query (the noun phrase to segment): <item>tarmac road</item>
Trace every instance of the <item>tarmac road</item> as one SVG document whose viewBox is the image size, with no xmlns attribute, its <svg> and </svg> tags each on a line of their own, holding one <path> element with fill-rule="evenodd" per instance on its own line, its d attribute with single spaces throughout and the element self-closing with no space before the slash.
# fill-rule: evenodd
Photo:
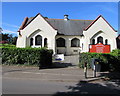
<svg viewBox="0 0 120 96">
<path fill-rule="evenodd" d="M 77 68 L 70 68 L 52 69 L 48 69 L 38 70 L 37 68 L 33 68 L 27 67 L 29 68 L 21 67 L 15 67 L 11 66 L 13 67 L 3 67 L 2 86 L 2 93 L 5 94 L 56 94 L 54 95 L 61 94 L 67 94 L 71 93 L 78 94 L 113 94 L 113 96 L 118 96 L 116 95 L 120 94 L 120 87 L 115 85 L 113 82 L 96 81 L 91 83 L 83 83 L 79 82 L 80 80 L 84 78 L 84 73 L 82 69 L 81 70 Z M 89 69 L 89 76 L 92 76 L 92 73 Z"/>
<path fill-rule="evenodd" d="M 21 79 L 6 78 L 4 79 L 3 77 L 3 94 L 55 94 L 57 92 L 63 92 L 68 91 L 68 90 L 67 86 L 74 85 L 74 83 L 58 82 L 47 81 L 41 80 L 37 80 Z"/>
</svg>

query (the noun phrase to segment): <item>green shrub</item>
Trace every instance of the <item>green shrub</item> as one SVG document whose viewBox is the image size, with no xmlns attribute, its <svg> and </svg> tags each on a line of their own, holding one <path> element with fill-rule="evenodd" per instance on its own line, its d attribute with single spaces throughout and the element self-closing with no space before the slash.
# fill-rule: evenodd
<svg viewBox="0 0 120 96">
<path fill-rule="evenodd" d="M 50 50 L 43 48 L 15 48 L 9 47 L 11 48 L 2 48 L 2 64 L 10 64 L 8 65 L 13 64 L 20 64 L 31 65 L 35 65 L 43 67 L 43 66 L 46 67 L 50 66 L 52 64 L 51 60 L 52 62 L 52 50 Z"/>
<path fill-rule="evenodd" d="M 90 68 L 91 68 L 90 64 L 91 66 L 91 59 L 94 58 L 99 59 L 100 60 L 99 64 L 100 63 L 102 67 L 101 68 L 102 71 L 120 71 L 120 50 L 114 50 L 110 53 L 82 53 L 80 54 L 79 65 L 80 68 L 84 68 L 84 63 L 87 62 L 87 67 Z"/>
<path fill-rule="evenodd" d="M 106 57 L 108 54 L 94 53 L 82 53 L 81 52 L 80 57 L 79 61 L 80 59 L 79 66 L 80 68 L 84 68 L 84 65 L 86 61 L 87 63 L 87 67 L 90 68 L 92 67 L 90 66 L 92 62 L 92 58 L 98 59 L 101 61 L 99 62 L 102 66 L 104 63 L 104 68 L 101 70 L 106 70 L 108 67 L 108 62 Z"/>
<path fill-rule="evenodd" d="M 91 60 L 91 58 L 89 54 L 90 53 L 81 53 L 79 57 L 80 58 L 79 61 L 79 66 L 80 68 L 84 68 L 85 61 L 87 63 L 87 67 L 90 68 L 92 68 L 90 66 L 91 62 L 90 58 Z"/>
<path fill-rule="evenodd" d="M 116 71 L 120 71 L 120 50 L 116 49 L 118 50 L 114 50 L 109 54 L 111 54 L 111 58 L 109 59 L 110 61 L 110 66 L 114 72 L 114 69 Z"/>
<path fill-rule="evenodd" d="M 13 47 L 17 47 L 15 45 L 11 44 L 0 44 L 0 48 L 6 48 Z"/>
</svg>

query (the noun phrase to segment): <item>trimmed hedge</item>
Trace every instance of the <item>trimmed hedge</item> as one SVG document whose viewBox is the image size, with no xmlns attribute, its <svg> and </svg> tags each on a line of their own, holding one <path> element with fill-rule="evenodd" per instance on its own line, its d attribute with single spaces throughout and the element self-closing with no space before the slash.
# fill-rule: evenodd
<svg viewBox="0 0 120 96">
<path fill-rule="evenodd" d="M 10 47 L 12 48 L 2 48 L 2 64 L 7 64 L 11 65 L 9 64 L 15 65 L 13 64 L 17 65 L 16 64 L 33 65 L 36 65 L 42 67 L 47 67 L 51 66 L 52 62 L 52 56 L 53 52 L 54 51 L 43 48 L 14 48 Z"/>
<path fill-rule="evenodd" d="M 109 60 L 110 67 L 114 70 L 119 71 L 120 73 L 120 50 L 114 50 L 110 53 L 111 57 L 107 60 Z"/>
<path fill-rule="evenodd" d="M 13 47 L 17 47 L 15 45 L 11 44 L 0 44 L 0 48 L 5 48 L 8 47 L 6 48 Z"/>
<path fill-rule="evenodd" d="M 90 68 L 92 67 L 90 66 L 91 64 L 91 59 L 93 58 L 100 59 L 100 63 L 102 67 L 101 66 L 101 71 L 120 71 L 120 50 L 114 50 L 110 53 L 82 53 L 80 54 L 79 65 L 80 68 L 84 68 L 84 63 L 87 62 L 87 67 Z"/>
</svg>

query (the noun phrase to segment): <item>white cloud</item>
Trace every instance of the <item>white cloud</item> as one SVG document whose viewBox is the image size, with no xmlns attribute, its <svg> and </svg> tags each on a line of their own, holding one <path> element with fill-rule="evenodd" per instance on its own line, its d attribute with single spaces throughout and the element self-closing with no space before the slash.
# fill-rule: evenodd
<svg viewBox="0 0 120 96">
<path fill-rule="evenodd" d="M 18 32 L 13 31 L 9 30 L 3 29 L 2 33 L 5 34 L 12 34 L 14 36 L 18 36 Z"/>
<path fill-rule="evenodd" d="M 101 11 L 106 12 L 107 12 L 111 14 L 118 15 L 118 3 L 116 2 L 112 2 L 114 3 L 104 3 L 106 4 L 100 3 L 96 3 L 96 5 L 94 7 L 98 8 L 98 11 L 103 12 Z"/>
<path fill-rule="evenodd" d="M 3 26 L 7 26 L 17 28 L 18 28 L 20 27 L 12 24 L 4 23 L 2 23 Z"/>
<path fill-rule="evenodd" d="M 12 33 L 16 33 L 17 35 L 17 32 L 4 29 L 3 29 L 2 33 L 7 33 L 11 34 Z"/>
<path fill-rule="evenodd" d="M 108 7 L 105 7 L 102 9 L 112 14 L 116 14 L 116 16 L 118 12 L 116 7 L 116 10 L 112 8 Z"/>
</svg>

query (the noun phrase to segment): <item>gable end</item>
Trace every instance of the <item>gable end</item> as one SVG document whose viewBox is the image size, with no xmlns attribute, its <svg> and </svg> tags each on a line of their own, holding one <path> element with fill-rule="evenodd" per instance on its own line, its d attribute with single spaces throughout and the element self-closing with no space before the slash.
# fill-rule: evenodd
<svg viewBox="0 0 120 96">
<path fill-rule="evenodd" d="M 97 17 L 89 26 L 84 29 L 84 31 L 86 31 L 98 20 L 101 16 L 102 18 L 112 29 L 116 32 L 118 31 L 114 29 L 106 20 L 102 15 L 101 15 Z"/>
<path fill-rule="evenodd" d="M 51 26 L 54 30 L 58 30 L 56 29 L 43 17 L 39 12 L 35 17 L 31 18 L 33 19 L 28 22 L 28 17 L 25 18 L 21 26 L 18 31 L 19 33 L 21 29 L 22 30 L 26 27 L 39 15 Z"/>
</svg>

